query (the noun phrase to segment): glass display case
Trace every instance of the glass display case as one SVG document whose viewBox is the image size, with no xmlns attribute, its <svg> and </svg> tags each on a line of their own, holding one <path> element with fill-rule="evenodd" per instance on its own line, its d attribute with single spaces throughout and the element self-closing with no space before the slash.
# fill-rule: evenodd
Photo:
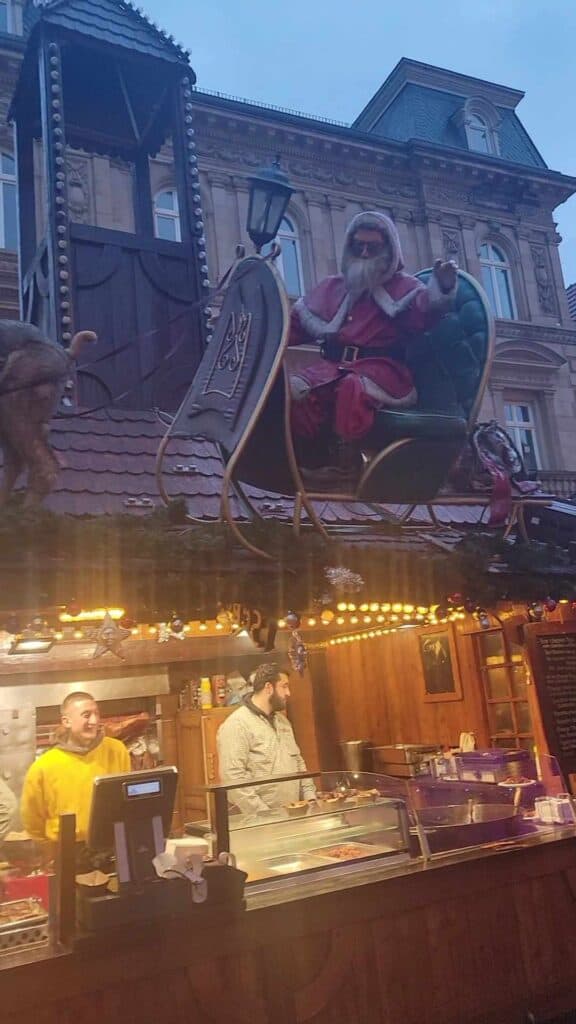
<svg viewBox="0 0 576 1024">
<path fill-rule="evenodd" d="M 534 757 L 526 751 L 515 749 L 509 751 L 498 749 L 462 754 L 456 757 L 456 776 L 408 780 L 409 802 L 412 827 L 416 829 L 423 854 L 426 858 L 476 847 L 513 843 L 527 837 L 550 834 L 575 823 L 574 802 L 566 787 L 556 759 L 545 755 Z"/>
<path fill-rule="evenodd" d="M 248 786 L 218 786 L 209 788 L 212 813 L 210 823 L 217 853 L 227 850 L 235 857 L 237 866 L 248 873 L 248 883 L 277 880 L 287 876 L 323 871 L 343 865 L 366 863 L 387 858 L 397 862 L 412 856 L 405 782 L 373 774 L 339 772 L 297 775 L 253 783 Z M 267 797 L 276 785 L 280 792 L 285 783 L 299 779 L 313 779 L 317 798 L 277 804 L 259 813 L 240 813 L 234 804 L 235 792 L 239 803 L 243 805 L 242 789 L 257 793 L 259 787 L 266 787 Z"/>
<path fill-rule="evenodd" d="M 341 867 L 349 869 L 374 863 L 395 867 L 419 857 L 424 861 L 477 847 L 503 848 L 530 838 L 556 834 L 576 824 L 575 807 L 554 757 L 531 755 L 516 748 L 511 751 L 496 749 L 457 756 L 453 773 L 439 777 L 432 774 L 404 780 L 373 773 L 332 772 L 308 773 L 258 780 L 247 784 L 205 786 L 211 815 L 207 824 L 193 823 L 185 828 L 194 835 L 199 829 L 212 841 L 212 854 L 231 853 L 251 884 L 266 884 Z M 313 780 L 316 799 L 287 800 L 285 796 L 297 781 Z M 257 795 L 260 786 L 268 801 L 266 809 Z M 245 810 L 250 801 L 263 809 L 254 812 Z M 301 795 L 308 790 L 300 785 Z"/>
<path fill-rule="evenodd" d="M 10 954 L 15 952 L 32 951 L 49 947 L 51 940 L 51 912 L 52 874 L 51 865 L 46 862 L 46 850 L 39 844 L 19 833 L 9 833 L 0 844 L 0 969 L 6 960 L 10 963 Z"/>
</svg>

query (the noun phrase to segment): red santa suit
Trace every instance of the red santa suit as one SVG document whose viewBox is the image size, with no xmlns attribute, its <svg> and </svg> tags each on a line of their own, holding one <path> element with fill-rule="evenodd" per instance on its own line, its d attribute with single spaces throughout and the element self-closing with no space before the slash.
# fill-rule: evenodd
<svg viewBox="0 0 576 1024">
<path fill-rule="evenodd" d="M 393 222 L 382 213 L 357 214 L 349 226 L 346 237 L 345 254 L 355 231 L 361 227 L 375 227 L 388 237 L 392 252 L 392 260 L 381 284 L 371 293 L 364 291 L 355 301 L 349 293 L 344 275 L 328 277 L 295 304 L 291 317 L 289 344 L 293 346 L 313 342 L 324 346 L 325 357 L 291 375 L 292 393 L 292 424 L 295 435 L 302 438 L 316 439 L 329 423 L 337 436 L 346 442 L 361 439 L 371 430 L 376 409 L 384 407 L 403 408 L 415 405 L 417 398 L 411 373 L 404 361 L 406 345 L 411 337 L 430 329 L 451 305 L 454 293 L 443 294 L 433 273 L 428 286 L 404 272 L 399 237 Z"/>
</svg>

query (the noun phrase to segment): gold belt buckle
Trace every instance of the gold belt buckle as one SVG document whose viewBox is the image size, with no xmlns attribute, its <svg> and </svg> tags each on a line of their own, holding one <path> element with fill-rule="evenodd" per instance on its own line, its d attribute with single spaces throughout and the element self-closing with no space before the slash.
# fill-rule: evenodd
<svg viewBox="0 0 576 1024">
<path fill-rule="evenodd" d="M 354 362 L 358 359 L 359 347 L 357 346 L 348 345 L 344 347 L 341 362 Z"/>
</svg>

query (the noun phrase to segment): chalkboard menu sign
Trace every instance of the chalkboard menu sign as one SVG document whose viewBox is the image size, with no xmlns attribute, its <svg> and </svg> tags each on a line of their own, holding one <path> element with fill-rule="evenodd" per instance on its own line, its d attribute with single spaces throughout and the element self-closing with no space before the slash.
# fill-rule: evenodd
<svg viewBox="0 0 576 1024">
<path fill-rule="evenodd" d="M 556 757 L 564 774 L 576 772 L 576 631 L 568 631 L 564 624 L 529 628 L 528 647 L 531 659 L 534 682 L 539 700 L 541 715 L 550 754 Z"/>
</svg>

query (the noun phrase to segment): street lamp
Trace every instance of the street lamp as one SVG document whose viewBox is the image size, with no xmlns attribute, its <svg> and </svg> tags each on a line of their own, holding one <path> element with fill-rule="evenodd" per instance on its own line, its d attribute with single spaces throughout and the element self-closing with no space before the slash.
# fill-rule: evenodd
<svg viewBox="0 0 576 1024">
<path fill-rule="evenodd" d="M 258 253 L 262 247 L 273 240 L 277 234 L 293 190 L 286 175 L 280 167 L 278 155 L 272 165 L 261 169 L 250 179 L 250 194 L 247 225 L 247 231 Z"/>
</svg>

